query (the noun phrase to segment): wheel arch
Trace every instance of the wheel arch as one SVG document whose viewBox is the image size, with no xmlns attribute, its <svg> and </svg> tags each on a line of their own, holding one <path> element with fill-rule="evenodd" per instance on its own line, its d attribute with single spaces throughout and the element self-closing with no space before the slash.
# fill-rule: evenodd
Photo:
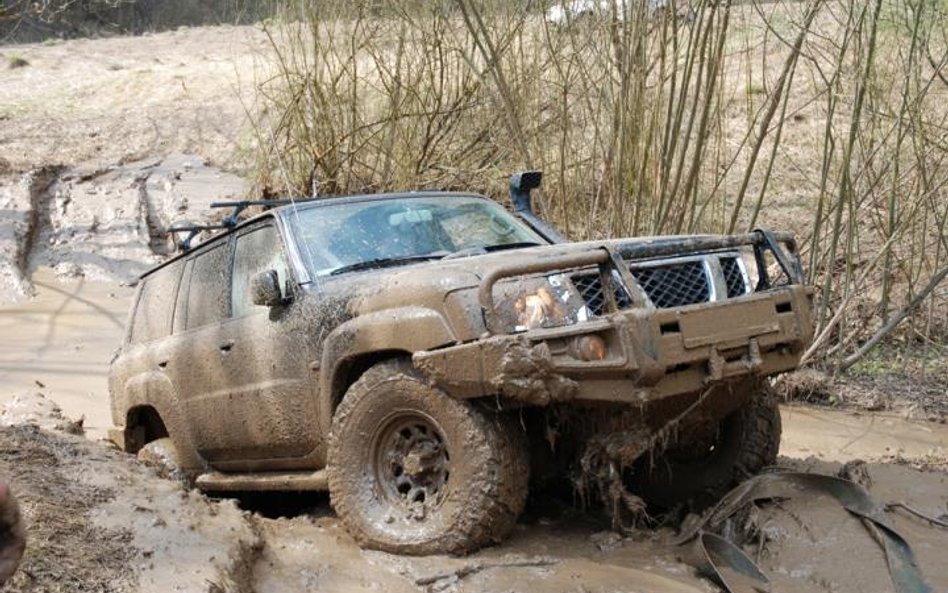
<svg viewBox="0 0 948 593">
<path fill-rule="evenodd" d="M 369 369 L 379 363 L 389 360 L 402 358 L 410 360 L 411 352 L 399 349 L 389 349 L 384 350 L 365 352 L 340 361 L 333 376 L 331 391 L 331 408 L 334 413 L 349 387 L 354 383 Z"/>
<path fill-rule="evenodd" d="M 131 408 L 126 412 L 125 427 L 125 448 L 126 452 L 135 454 L 146 444 L 157 439 L 170 436 L 159 411 L 153 405 L 143 404 Z"/>
<path fill-rule="evenodd" d="M 125 411 L 119 416 L 125 420 L 124 433 L 125 441 L 124 450 L 134 454 L 149 441 L 166 436 L 172 439 L 180 454 L 182 467 L 194 468 L 204 466 L 192 443 L 188 427 L 178 410 L 179 400 L 172 384 L 168 377 L 158 372 L 148 372 L 134 376 L 126 382 L 120 402 Z"/>
<path fill-rule="evenodd" d="M 435 310 L 423 307 L 412 306 L 375 312 L 358 316 L 335 328 L 325 339 L 320 365 L 319 408 L 323 434 L 328 434 L 335 411 L 349 387 L 368 369 L 382 361 L 395 358 L 409 358 L 416 352 L 456 343 L 457 339 L 442 314 Z"/>
</svg>

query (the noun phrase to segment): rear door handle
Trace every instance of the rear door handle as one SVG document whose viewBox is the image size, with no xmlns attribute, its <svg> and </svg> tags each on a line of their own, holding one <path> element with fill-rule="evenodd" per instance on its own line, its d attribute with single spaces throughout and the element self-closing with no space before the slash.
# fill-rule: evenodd
<svg viewBox="0 0 948 593">
<path fill-rule="evenodd" d="M 230 352 L 234 345 L 234 340 L 228 340 L 228 341 L 221 343 L 219 346 L 220 351 L 225 353 Z"/>
</svg>

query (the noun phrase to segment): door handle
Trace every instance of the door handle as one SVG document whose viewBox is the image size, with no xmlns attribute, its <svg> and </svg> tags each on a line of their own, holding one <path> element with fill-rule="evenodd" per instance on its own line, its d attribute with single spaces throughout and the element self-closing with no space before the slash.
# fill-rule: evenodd
<svg viewBox="0 0 948 593">
<path fill-rule="evenodd" d="M 219 347 L 220 351 L 224 353 L 230 352 L 234 344 L 234 340 L 229 340 L 220 344 Z"/>
</svg>

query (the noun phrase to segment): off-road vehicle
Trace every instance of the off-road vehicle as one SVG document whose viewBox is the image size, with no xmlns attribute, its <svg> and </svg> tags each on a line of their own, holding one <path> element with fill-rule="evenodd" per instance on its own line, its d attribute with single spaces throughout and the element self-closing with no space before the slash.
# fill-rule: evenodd
<svg viewBox="0 0 948 593">
<path fill-rule="evenodd" d="M 566 480 L 581 496 L 601 496 L 616 515 L 645 501 L 665 508 L 717 493 L 776 459 L 781 420 L 764 378 L 795 367 L 812 333 L 812 291 L 805 286 L 791 236 L 760 231 L 741 235 L 644 238 L 569 243 L 531 211 L 530 192 L 541 180 L 538 172 L 525 172 L 511 178 L 512 211 L 478 194 L 427 191 L 263 204 L 271 207 L 250 220 L 225 219 L 222 232 L 142 275 L 127 326 L 127 335 L 109 373 L 115 442 L 128 452 L 159 459 L 203 490 L 329 490 L 332 504 L 348 529 L 362 545 L 405 553 L 464 552 L 505 537 L 524 507 L 530 481 Z"/>
</svg>

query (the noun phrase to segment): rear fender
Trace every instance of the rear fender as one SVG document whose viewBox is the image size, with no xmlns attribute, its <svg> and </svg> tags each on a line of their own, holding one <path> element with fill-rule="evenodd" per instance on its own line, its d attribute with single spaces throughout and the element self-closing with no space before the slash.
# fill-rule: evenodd
<svg viewBox="0 0 948 593">
<path fill-rule="evenodd" d="M 178 398 L 170 381 L 163 373 L 152 371 L 133 376 L 125 384 L 123 400 L 126 414 L 137 407 L 150 406 L 157 411 L 180 455 L 179 463 L 183 469 L 193 469 L 202 468 L 205 464 L 194 448 L 187 425 L 180 413 Z M 126 427 L 126 431 L 131 427 Z"/>
</svg>

